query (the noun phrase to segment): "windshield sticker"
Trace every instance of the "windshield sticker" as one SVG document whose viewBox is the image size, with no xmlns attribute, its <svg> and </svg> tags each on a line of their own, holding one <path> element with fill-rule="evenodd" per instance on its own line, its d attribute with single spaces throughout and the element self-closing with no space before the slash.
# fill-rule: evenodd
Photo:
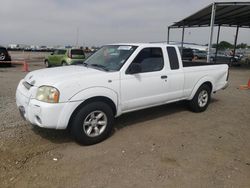
<svg viewBox="0 0 250 188">
<path fill-rule="evenodd" d="M 120 46 L 119 45 L 118 50 L 129 50 L 133 47 L 131 46 Z"/>
</svg>

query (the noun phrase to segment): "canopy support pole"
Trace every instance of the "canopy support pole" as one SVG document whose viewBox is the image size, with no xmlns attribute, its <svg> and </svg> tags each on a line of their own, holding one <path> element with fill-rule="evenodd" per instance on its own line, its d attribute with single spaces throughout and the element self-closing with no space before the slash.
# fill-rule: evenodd
<svg viewBox="0 0 250 188">
<path fill-rule="evenodd" d="M 170 36 L 170 27 L 168 27 L 167 40 L 168 45 L 169 44 Z"/>
<path fill-rule="evenodd" d="M 216 47 L 215 60 L 215 64 L 217 60 L 218 46 L 220 34 L 220 30 L 221 26 L 219 24 L 218 29 L 217 38 Z"/>
<path fill-rule="evenodd" d="M 235 55 L 237 43 L 238 36 L 239 26 L 237 26 L 235 38 L 234 44 L 233 57 L 235 57 Z"/>
<path fill-rule="evenodd" d="M 183 56 L 183 52 L 184 40 L 185 27 L 183 23 L 182 31 L 182 35 L 181 48 L 181 58 Z"/>
<path fill-rule="evenodd" d="M 212 8 L 211 14 L 210 27 L 210 32 L 209 43 L 208 48 L 207 61 L 209 64 L 210 60 L 211 52 L 213 37 L 214 24 L 215 18 L 216 7 L 215 3 L 213 3 Z"/>
</svg>

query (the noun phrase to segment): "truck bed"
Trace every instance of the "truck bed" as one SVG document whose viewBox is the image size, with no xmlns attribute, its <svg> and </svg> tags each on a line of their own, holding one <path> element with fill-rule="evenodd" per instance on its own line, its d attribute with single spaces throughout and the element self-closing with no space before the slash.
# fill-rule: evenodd
<svg viewBox="0 0 250 188">
<path fill-rule="evenodd" d="M 216 65 L 226 64 L 228 63 L 210 63 L 198 61 L 193 62 L 189 61 L 182 61 L 183 63 L 183 67 L 199 66 Z"/>
</svg>

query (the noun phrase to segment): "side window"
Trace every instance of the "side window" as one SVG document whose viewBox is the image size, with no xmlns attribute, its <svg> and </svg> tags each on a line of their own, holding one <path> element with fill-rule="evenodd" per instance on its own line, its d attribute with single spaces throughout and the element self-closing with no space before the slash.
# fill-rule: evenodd
<svg viewBox="0 0 250 188">
<path fill-rule="evenodd" d="M 60 55 L 64 55 L 66 52 L 66 50 L 59 50 L 58 54 Z"/>
<path fill-rule="evenodd" d="M 4 48 L 0 48 L 0 53 L 2 53 L 6 54 L 7 52 L 8 51 Z"/>
<path fill-rule="evenodd" d="M 179 69 L 179 62 L 176 50 L 174 47 L 167 47 L 167 50 L 170 64 L 170 68 L 173 70 Z"/>
<path fill-rule="evenodd" d="M 53 54 L 56 55 L 58 55 L 59 51 L 60 50 L 55 50 Z"/>
<path fill-rule="evenodd" d="M 132 64 L 136 64 L 140 66 L 141 70 L 140 69 L 140 73 L 149 72 L 159 71 L 163 69 L 164 65 L 164 62 L 162 50 L 161 48 L 145 48 L 140 51 L 131 64 L 127 71 L 127 73 L 130 72 L 129 70 Z"/>
</svg>

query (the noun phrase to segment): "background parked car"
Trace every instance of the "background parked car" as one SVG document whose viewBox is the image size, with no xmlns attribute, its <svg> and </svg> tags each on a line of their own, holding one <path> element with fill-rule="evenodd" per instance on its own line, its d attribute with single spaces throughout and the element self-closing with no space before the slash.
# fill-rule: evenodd
<svg viewBox="0 0 250 188">
<path fill-rule="evenodd" d="M 241 59 L 240 57 L 235 55 L 235 56 L 228 55 L 224 54 L 226 53 L 218 52 L 216 58 L 216 62 L 222 62 L 227 63 L 230 65 L 228 66 L 236 65 L 240 65 L 240 59 Z M 215 54 L 214 52 L 211 56 L 211 61 L 214 62 L 215 62 Z"/>
<path fill-rule="evenodd" d="M 183 48 L 182 53 L 182 60 L 191 61 L 192 61 L 192 60 L 194 57 L 193 50 L 190 48 Z"/>
<path fill-rule="evenodd" d="M 85 59 L 85 55 L 82 49 L 57 49 L 49 55 L 47 56 L 49 57 L 45 58 L 45 63 L 46 67 L 55 66 L 63 66 L 68 65 L 79 64 L 83 63 L 84 59 Z"/>
<path fill-rule="evenodd" d="M 9 61 L 11 61 L 11 57 L 8 52 L 6 48 L 1 46 L 0 47 L 0 65 L 2 65 L 11 66 L 11 62 Z"/>
<path fill-rule="evenodd" d="M 194 59 L 206 59 L 207 57 L 207 52 L 202 50 L 194 49 L 193 50 Z"/>
</svg>

